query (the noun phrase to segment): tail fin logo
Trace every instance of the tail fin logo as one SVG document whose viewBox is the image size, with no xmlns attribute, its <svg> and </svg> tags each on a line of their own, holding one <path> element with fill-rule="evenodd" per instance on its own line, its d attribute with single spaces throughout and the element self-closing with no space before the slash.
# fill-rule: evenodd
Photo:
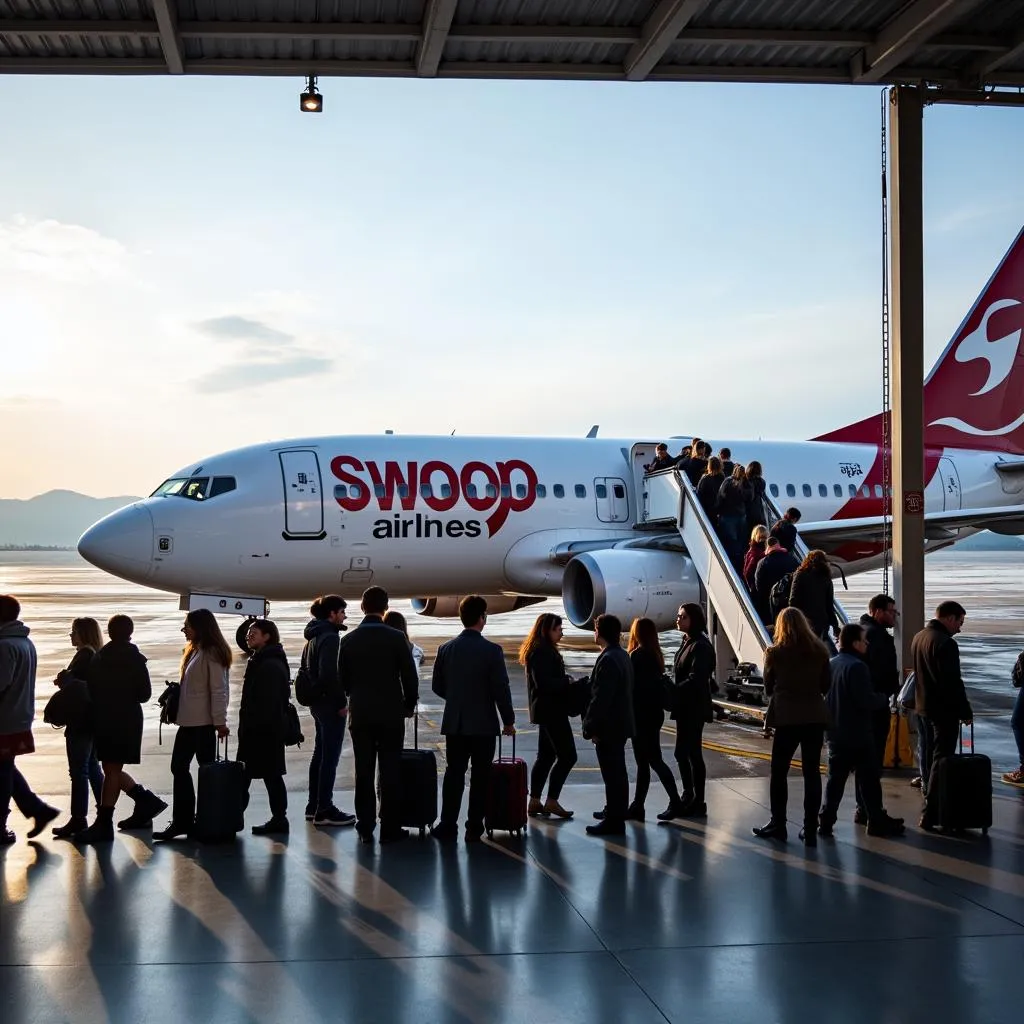
<svg viewBox="0 0 1024 1024">
<path fill-rule="evenodd" d="M 1021 340 L 1022 330 L 1018 329 L 1002 338 L 988 339 L 988 323 L 993 314 L 1000 310 L 1022 304 L 1016 299 L 1000 299 L 989 305 L 978 328 L 964 337 L 957 348 L 955 358 L 958 362 L 965 363 L 978 359 L 984 359 L 989 365 L 988 378 L 980 390 L 972 392 L 972 396 L 984 395 L 999 386 L 1009 377 Z"/>
</svg>

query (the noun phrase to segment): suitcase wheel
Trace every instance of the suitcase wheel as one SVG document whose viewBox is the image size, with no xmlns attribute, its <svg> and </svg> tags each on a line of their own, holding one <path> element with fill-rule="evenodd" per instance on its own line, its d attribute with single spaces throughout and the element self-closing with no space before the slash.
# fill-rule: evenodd
<svg viewBox="0 0 1024 1024">
<path fill-rule="evenodd" d="M 419 834 L 422 839 L 425 836 L 426 832 L 426 828 L 422 826 L 419 829 Z"/>
<path fill-rule="evenodd" d="M 984 827 L 981 831 L 983 836 L 987 836 L 989 831 L 988 827 Z"/>
<path fill-rule="evenodd" d="M 493 830 L 489 828 L 486 832 L 488 839 L 493 839 Z"/>
</svg>

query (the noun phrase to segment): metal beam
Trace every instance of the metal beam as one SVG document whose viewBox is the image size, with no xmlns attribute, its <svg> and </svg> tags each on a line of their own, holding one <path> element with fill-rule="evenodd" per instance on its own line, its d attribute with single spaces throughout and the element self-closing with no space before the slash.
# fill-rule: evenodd
<svg viewBox="0 0 1024 1024">
<path fill-rule="evenodd" d="M 890 162 L 892 302 L 892 423 L 894 596 L 901 615 L 896 627 L 896 641 L 904 672 L 911 667 L 910 646 L 912 637 L 924 624 L 924 424 L 923 395 L 924 367 L 923 210 L 923 89 L 902 85 L 891 89 L 889 110 L 891 149 Z"/>
<path fill-rule="evenodd" d="M 130 74 L 164 74 L 168 69 L 163 57 L 112 58 L 19 57 L 15 58 L 0 57 L 0 74 L 102 74 L 107 75 Z"/>
<path fill-rule="evenodd" d="M 646 78 L 661 60 L 684 28 L 708 6 L 709 0 L 661 0 L 641 29 L 641 37 L 631 48 L 625 59 L 624 64 L 626 78 L 631 81 L 640 81 Z"/>
<path fill-rule="evenodd" d="M 1008 47 L 1004 47 L 1000 52 L 992 55 L 980 57 L 973 63 L 964 77 L 966 81 L 976 80 L 981 82 L 1005 64 L 1024 55 L 1024 30 L 1014 36 Z"/>
<path fill-rule="evenodd" d="M 254 39 L 267 38 L 291 41 L 420 41 L 421 35 L 420 25 L 323 22 L 261 22 L 183 21 L 178 23 L 178 34 L 183 39 L 221 38 L 226 39 Z"/>
<path fill-rule="evenodd" d="M 956 105 L 1024 107 L 1024 93 L 1018 92 L 1007 92 L 954 89 L 944 88 L 930 91 L 925 94 L 925 105 L 939 104 Z"/>
<path fill-rule="evenodd" d="M 458 0 L 428 0 L 423 19 L 422 38 L 416 57 L 417 74 L 421 77 L 436 77 L 458 4 Z"/>
<path fill-rule="evenodd" d="M 153 12 L 158 26 L 160 43 L 168 71 L 172 74 L 184 74 L 184 60 L 182 43 L 177 31 L 177 11 L 172 5 L 170 0 L 152 0 Z"/>
<path fill-rule="evenodd" d="M 851 63 L 851 76 L 856 82 L 866 83 L 884 81 L 890 73 L 956 19 L 968 13 L 981 0 L 915 0 L 883 28 L 872 44 L 856 55 Z"/>
<path fill-rule="evenodd" d="M 51 38 L 62 36 L 103 37 L 123 36 L 142 37 L 158 37 L 159 29 L 156 21 L 146 20 L 101 20 L 57 19 L 37 20 L 15 19 L 0 19 L 0 35 L 18 35 Z"/>
</svg>

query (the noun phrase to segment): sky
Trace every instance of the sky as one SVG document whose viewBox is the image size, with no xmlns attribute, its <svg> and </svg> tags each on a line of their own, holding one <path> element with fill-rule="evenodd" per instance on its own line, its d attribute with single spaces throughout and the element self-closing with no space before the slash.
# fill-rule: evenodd
<svg viewBox="0 0 1024 1024">
<path fill-rule="evenodd" d="M 879 89 L 843 87 L 321 79 L 324 114 L 299 114 L 300 79 L 0 77 L 0 497 L 25 498 L 58 487 L 100 496 L 148 493 L 178 468 L 240 445 L 291 437 L 367 433 L 583 435 L 596 422 L 605 437 L 807 438 L 879 410 L 881 385 Z M 1024 221 L 1024 112 L 932 106 L 925 123 L 926 362 L 940 353 Z"/>
</svg>

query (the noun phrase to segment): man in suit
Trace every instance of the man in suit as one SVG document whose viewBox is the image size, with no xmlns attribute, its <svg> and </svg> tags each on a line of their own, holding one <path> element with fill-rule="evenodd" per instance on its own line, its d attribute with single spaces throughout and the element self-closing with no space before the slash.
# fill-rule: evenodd
<svg viewBox="0 0 1024 1024">
<path fill-rule="evenodd" d="M 955 752 L 961 722 L 971 723 L 973 715 L 962 677 L 958 646 L 954 638 L 962 629 L 966 616 L 966 610 L 957 601 L 944 601 L 938 607 L 934 617 L 912 640 L 912 652 L 915 675 L 915 711 L 919 718 L 919 727 L 930 730 L 933 754 L 923 813 L 918 826 L 931 831 L 938 823 L 938 794 L 935 790 L 937 763 Z"/>
<path fill-rule="evenodd" d="M 482 637 L 487 618 L 486 599 L 475 595 L 464 598 L 458 611 L 464 628 L 460 635 L 440 646 L 434 664 L 432 680 L 432 691 L 446 701 L 441 730 L 446 739 L 447 765 L 443 779 L 441 819 L 431 833 L 441 841 L 456 839 L 467 770 L 472 764 L 468 811 L 465 830 L 465 842 L 479 841 L 484 831 L 484 816 L 489 775 L 499 731 L 510 737 L 515 734 L 515 718 L 502 648 Z"/>
<path fill-rule="evenodd" d="M 364 616 L 359 626 L 340 640 L 338 647 L 338 675 L 348 700 L 350 729 L 355 763 L 355 794 L 356 828 L 362 843 L 373 843 L 377 806 L 374 788 L 376 769 L 379 762 L 381 843 L 403 840 L 409 834 L 401 826 L 401 757 L 406 719 L 414 714 L 418 699 L 418 676 L 408 642 L 401 632 L 384 624 L 383 617 L 388 607 L 388 595 L 381 587 L 371 587 L 363 593 L 361 605 Z"/>
<path fill-rule="evenodd" d="M 595 639 L 601 651 L 591 676 L 592 695 L 583 724 L 583 736 L 593 741 L 606 790 L 606 800 L 603 820 L 597 825 L 587 826 L 586 833 L 593 835 L 624 835 L 629 793 L 629 785 L 624 753 L 626 741 L 635 735 L 633 704 L 633 671 L 629 655 L 620 647 L 622 628 L 620 620 L 613 615 L 599 615 L 595 621 Z"/>
</svg>

